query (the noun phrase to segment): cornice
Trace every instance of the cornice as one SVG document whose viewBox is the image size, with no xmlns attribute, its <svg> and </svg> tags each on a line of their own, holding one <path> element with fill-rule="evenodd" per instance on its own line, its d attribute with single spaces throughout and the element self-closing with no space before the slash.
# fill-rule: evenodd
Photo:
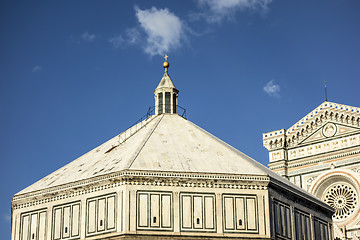
<svg viewBox="0 0 360 240">
<path fill-rule="evenodd" d="M 160 186 L 202 188 L 218 188 L 241 189 L 262 190 L 266 190 L 269 182 L 270 178 L 266 176 L 252 176 L 221 174 L 187 173 L 155 172 L 129 171 L 125 171 L 114 174 L 109 174 L 109 175 L 63 185 L 41 190 L 14 196 L 12 203 L 13 209 L 18 209 L 46 203 L 78 196 L 90 193 L 127 185 Z"/>
<path fill-rule="evenodd" d="M 288 176 L 299 175 L 297 174 L 306 173 L 314 170 L 318 171 L 331 168 L 331 164 L 335 164 L 335 167 L 341 167 L 345 165 L 357 163 L 360 163 L 360 156 L 357 156 L 352 158 L 348 158 L 336 161 L 327 162 L 327 161 L 333 160 L 337 158 L 349 156 L 354 155 L 360 153 L 360 151 L 355 151 L 357 152 L 346 153 L 339 155 L 316 159 L 300 163 L 293 164 L 289 164 L 288 167 Z M 326 162 L 320 165 L 316 164 L 320 162 Z M 303 168 L 295 169 L 302 166 L 304 166 Z M 306 166 L 306 165 L 311 165 L 307 167 Z"/>
<path fill-rule="evenodd" d="M 271 184 L 270 182 L 269 187 L 274 186 L 275 191 L 279 191 L 279 189 L 284 190 L 285 193 L 290 196 L 295 195 L 296 195 L 310 203 L 316 203 L 324 209 L 325 209 L 330 212 L 333 212 L 333 209 L 328 205 L 313 195 L 312 195 L 301 188 L 296 186 L 297 185 L 285 185 L 284 183 L 274 179 L 272 179 Z"/>
</svg>

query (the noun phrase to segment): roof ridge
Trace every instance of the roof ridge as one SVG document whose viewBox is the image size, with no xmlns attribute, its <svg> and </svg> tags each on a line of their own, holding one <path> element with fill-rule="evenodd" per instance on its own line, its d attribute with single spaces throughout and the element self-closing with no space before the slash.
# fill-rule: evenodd
<svg viewBox="0 0 360 240">
<path fill-rule="evenodd" d="M 157 127 L 163 118 L 165 114 L 162 114 L 160 118 L 159 117 L 158 121 L 151 131 L 150 131 L 148 135 L 145 139 L 140 145 L 138 149 L 136 150 L 128 167 L 127 166 L 127 170 L 128 168 L 129 170 L 135 161 L 137 157 L 147 142 Z M 155 116 L 157 117 L 160 115 Z"/>
</svg>

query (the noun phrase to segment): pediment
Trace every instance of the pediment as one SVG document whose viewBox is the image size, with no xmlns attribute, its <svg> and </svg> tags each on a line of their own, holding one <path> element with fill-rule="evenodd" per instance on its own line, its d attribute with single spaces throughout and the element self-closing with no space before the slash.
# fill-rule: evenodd
<svg viewBox="0 0 360 240">
<path fill-rule="evenodd" d="M 337 138 L 344 136 L 351 135 L 358 133 L 360 133 L 360 127 L 355 126 L 351 126 L 334 122 L 333 121 L 329 121 L 327 122 L 326 122 L 320 127 L 308 136 L 303 139 L 298 145 L 304 145 L 325 141 L 332 139 Z"/>
<path fill-rule="evenodd" d="M 359 131 L 360 127 L 360 108 L 331 102 L 324 102 L 288 129 L 286 131 L 286 137 L 289 145 L 292 146 L 316 141 L 320 141 L 323 139 L 336 137 L 335 135 L 339 136 L 349 134 L 350 132 Z"/>
</svg>

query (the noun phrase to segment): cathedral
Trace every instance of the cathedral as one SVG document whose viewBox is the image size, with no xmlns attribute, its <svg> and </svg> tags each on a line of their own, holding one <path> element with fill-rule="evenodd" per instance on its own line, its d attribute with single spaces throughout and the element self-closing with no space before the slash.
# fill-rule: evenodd
<svg viewBox="0 0 360 240">
<path fill-rule="evenodd" d="M 330 103 L 320 106 L 306 123 L 298 123 L 296 130 L 286 133 L 282 130 L 271 133 L 264 140 L 271 151 L 271 167 L 276 173 L 189 121 L 178 104 L 179 92 L 168 74 L 169 64 L 166 60 L 163 65 L 165 71 L 155 91 L 155 104 L 141 121 L 99 146 L 16 194 L 12 200 L 12 240 L 112 239 L 156 239 L 160 240 L 181 239 L 193 240 L 198 239 L 302 239 L 326 240 L 333 239 L 333 222 L 358 222 L 358 180 L 355 176 L 355 163 L 358 150 L 353 144 L 359 145 L 359 135 L 354 134 L 359 127 L 359 120 L 351 118 L 358 109 Z M 324 154 L 313 159 L 307 144 L 303 145 L 304 141 L 313 144 L 313 154 L 326 149 L 326 140 L 333 149 L 337 140 L 336 157 Z M 343 211 L 329 207 L 343 204 L 350 207 Z M 344 203 L 340 202 L 336 194 L 345 192 L 350 193 L 341 195 Z M 311 129 L 302 128 L 314 120 L 314 124 L 309 124 Z M 335 106 L 348 109 L 335 110 Z M 315 146 L 321 146 L 320 150 L 315 150 Z M 298 159 L 300 148 L 302 157 Z"/>
<path fill-rule="evenodd" d="M 360 205 L 359 201 L 360 187 L 360 108 L 326 101 L 320 105 L 288 129 L 283 129 L 263 134 L 263 141 L 264 145 L 269 151 L 269 168 L 278 174 L 322 200 L 336 210 L 333 216 L 334 232 L 335 239 L 360 239 Z"/>
</svg>

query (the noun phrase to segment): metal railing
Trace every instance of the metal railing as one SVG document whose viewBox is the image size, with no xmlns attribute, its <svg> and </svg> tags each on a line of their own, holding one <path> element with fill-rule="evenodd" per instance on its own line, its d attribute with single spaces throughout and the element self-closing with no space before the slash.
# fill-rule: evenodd
<svg viewBox="0 0 360 240">
<path fill-rule="evenodd" d="M 155 112 L 156 109 L 162 109 L 162 112 L 160 114 L 165 113 L 172 113 L 171 111 L 171 107 L 174 105 L 170 104 L 171 105 L 165 106 L 168 104 L 160 104 L 162 105 L 158 105 L 150 107 L 149 107 L 147 115 L 156 115 L 160 113 Z M 186 109 L 178 105 L 177 106 L 177 112 L 173 114 L 177 114 L 182 117 L 186 119 Z M 168 106 L 170 106 L 170 111 L 168 112 L 166 112 L 166 110 Z M 180 112 L 179 110 L 180 108 Z"/>
</svg>

